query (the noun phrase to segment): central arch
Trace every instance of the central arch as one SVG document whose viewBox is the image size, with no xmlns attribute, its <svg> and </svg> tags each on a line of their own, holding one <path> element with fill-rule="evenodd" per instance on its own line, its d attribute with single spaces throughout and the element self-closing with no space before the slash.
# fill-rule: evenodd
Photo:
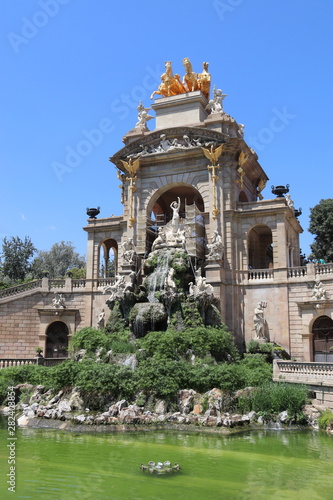
<svg viewBox="0 0 333 500">
<path fill-rule="evenodd" d="M 204 254 L 205 240 L 205 220 L 204 213 L 205 209 L 203 197 L 195 187 L 188 184 L 178 184 L 176 185 L 168 185 L 154 193 L 148 202 L 146 215 L 147 219 L 146 234 L 146 251 L 149 252 L 154 239 L 157 237 L 158 227 L 166 225 L 172 218 L 173 212 L 170 204 L 180 198 L 180 203 L 179 216 L 186 221 L 191 235 L 192 245 L 192 255 L 198 258 L 202 258 Z"/>
</svg>

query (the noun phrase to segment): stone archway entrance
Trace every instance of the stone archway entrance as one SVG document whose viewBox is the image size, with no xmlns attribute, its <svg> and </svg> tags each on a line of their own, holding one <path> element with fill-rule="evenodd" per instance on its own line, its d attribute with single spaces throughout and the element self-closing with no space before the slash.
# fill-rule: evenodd
<svg viewBox="0 0 333 500">
<path fill-rule="evenodd" d="M 315 320 L 312 331 L 313 333 L 313 344 L 314 362 L 333 362 L 333 348 L 331 351 L 330 349 L 333 345 L 333 321 L 330 317 L 326 316 L 321 316 Z"/>
<path fill-rule="evenodd" d="M 67 350 L 68 344 L 68 328 L 66 324 L 60 321 L 57 321 L 50 324 L 47 329 L 46 334 L 46 358 L 61 358 L 69 356 Z"/>
</svg>

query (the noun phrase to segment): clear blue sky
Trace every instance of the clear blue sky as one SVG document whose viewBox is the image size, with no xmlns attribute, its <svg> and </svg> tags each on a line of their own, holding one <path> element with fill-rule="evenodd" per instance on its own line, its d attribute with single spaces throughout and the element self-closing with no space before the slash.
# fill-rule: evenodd
<svg viewBox="0 0 333 500">
<path fill-rule="evenodd" d="M 332 41 L 333 2 L 329 0 L 272 0 L 170 1 L 159 3 L 151 1 L 26 0 L 22 2 L 2 0 L 0 24 L 2 77 L 0 82 L 2 132 L 0 137 L 1 179 L 1 208 L 0 237 L 29 235 L 38 250 L 47 250 L 59 240 L 72 241 L 80 254 L 86 254 L 86 234 L 82 229 L 87 220 L 86 208 L 101 205 L 101 217 L 123 214 L 116 170 L 107 159 L 123 146 L 122 137 L 137 121 L 137 106 L 140 99 L 148 106 L 150 93 L 156 89 L 166 60 L 172 60 L 174 72 L 183 74 L 182 58 L 189 57 L 195 70 L 199 72 L 203 61 L 208 61 L 214 84 L 229 96 L 224 101 L 224 110 L 245 126 L 245 139 L 258 153 L 259 161 L 270 179 L 263 193 L 265 199 L 272 198 L 270 186 L 290 183 L 290 193 L 296 207 L 303 208 L 301 246 L 307 254 L 314 237 L 308 233 L 309 209 L 322 199 L 333 197 L 332 152 Z M 80 151 L 78 156 L 65 158 L 73 150 Z M 81 142 L 88 139 L 90 146 L 85 149 Z M 91 135 L 92 129 L 99 129 L 100 133 Z M 148 128 L 155 128 L 151 120 Z"/>
</svg>

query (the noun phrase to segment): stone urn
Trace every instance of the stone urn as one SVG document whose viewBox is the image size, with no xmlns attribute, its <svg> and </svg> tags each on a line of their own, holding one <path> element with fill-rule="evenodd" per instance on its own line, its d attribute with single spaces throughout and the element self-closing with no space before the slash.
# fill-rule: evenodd
<svg viewBox="0 0 333 500">
<path fill-rule="evenodd" d="M 96 219 L 97 216 L 100 212 L 100 208 L 99 206 L 96 208 L 88 208 L 87 207 L 86 212 L 90 219 Z"/>
<path fill-rule="evenodd" d="M 289 191 L 289 184 L 285 185 L 287 186 L 278 186 L 274 187 L 274 185 L 270 188 L 272 189 L 272 193 L 276 195 L 277 198 L 284 197 L 284 195 L 288 193 Z"/>
</svg>

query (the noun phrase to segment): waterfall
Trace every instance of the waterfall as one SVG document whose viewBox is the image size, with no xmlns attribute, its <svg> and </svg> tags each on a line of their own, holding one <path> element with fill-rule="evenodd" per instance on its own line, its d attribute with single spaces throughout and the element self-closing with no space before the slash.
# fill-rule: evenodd
<svg viewBox="0 0 333 500">
<path fill-rule="evenodd" d="M 169 268 L 168 264 L 169 258 L 169 252 L 165 251 L 166 252 L 161 252 L 158 256 L 157 265 L 155 271 L 149 276 L 147 280 L 148 284 L 148 302 L 159 302 L 155 296 L 156 291 L 160 291 L 164 288 L 165 280 L 167 276 Z"/>
</svg>

